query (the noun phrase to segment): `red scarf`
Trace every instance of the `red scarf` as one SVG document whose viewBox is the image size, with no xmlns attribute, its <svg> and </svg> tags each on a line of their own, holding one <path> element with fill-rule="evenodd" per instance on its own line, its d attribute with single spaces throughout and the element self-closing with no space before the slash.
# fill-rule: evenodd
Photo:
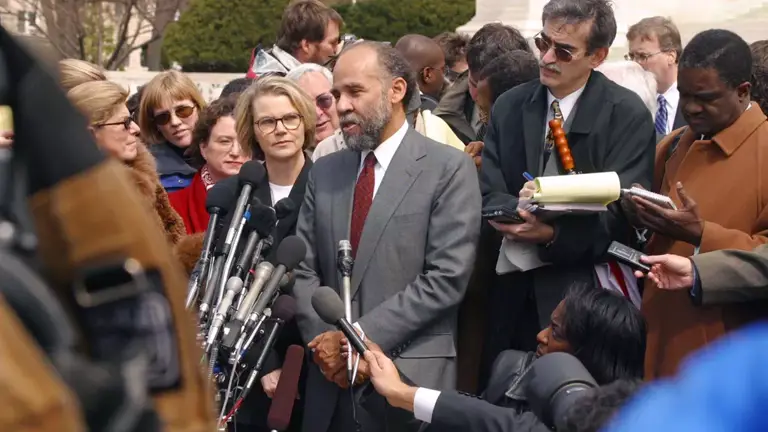
<svg viewBox="0 0 768 432">
<path fill-rule="evenodd" d="M 201 169 L 199 173 L 206 191 L 213 187 L 215 184 L 215 182 L 206 163 Z"/>
</svg>

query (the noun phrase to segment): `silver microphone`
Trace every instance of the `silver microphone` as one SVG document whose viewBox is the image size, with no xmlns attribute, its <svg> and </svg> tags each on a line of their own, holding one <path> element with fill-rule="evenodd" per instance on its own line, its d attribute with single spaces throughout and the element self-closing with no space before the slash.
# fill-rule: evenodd
<svg viewBox="0 0 768 432">
<path fill-rule="evenodd" d="M 270 278 L 275 267 L 270 262 L 264 261 L 259 264 L 256 268 L 254 278 L 243 302 L 238 309 L 236 314 L 235 319 L 239 321 L 244 322 L 248 316 L 251 309 L 266 283 Z"/>
<path fill-rule="evenodd" d="M 237 294 L 243 289 L 243 283 L 242 279 L 235 277 L 231 277 L 226 284 L 226 293 L 219 304 L 213 319 L 206 343 L 205 351 L 206 351 L 213 345 L 224 322 L 228 311 Z"/>
<path fill-rule="evenodd" d="M 352 321 L 351 298 L 351 278 L 354 261 L 352 257 L 352 250 L 351 243 L 347 240 L 340 240 L 338 245 L 337 262 L 338 269 L 342 277 L 342 297 L 344 305 L 345 315 L 346 320 L 351 323 Z M 351 384 L 354 378 L 353 358 L 351 348 L 351 343 L 348 347 L 347 365 L 348 379 Z"/>
</svg>

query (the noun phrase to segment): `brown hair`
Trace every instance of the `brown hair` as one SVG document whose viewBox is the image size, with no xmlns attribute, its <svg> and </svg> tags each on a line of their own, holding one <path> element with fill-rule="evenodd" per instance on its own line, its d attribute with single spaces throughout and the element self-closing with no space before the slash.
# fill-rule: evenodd
<svg viewBox="0 0 768 432">
<path fill-rule="evenodd" d="M 209 141 L 212 130 L 220 118 L 230 116 L 234 117 L 235 108 L 237 104 L 238 93 L 232 95 L 220 98 L 209 105 L 200 112 L 198 120 L 193 131 L 193 139 L 191 145 L 185 153 L 185 156 L 189 158 L 188 162 L 192 166 L 199 169 L 207 162 L 203 157 L 201 151 L 201 147 Z M 252 149 L 248 148 L 243 148 L 243 152 L 249 157 L 252 153 Z"/>
<path fill-rule="evenodd" d="M 108 121 L 125 102 L 128 96 L 128 91 L 116 83 L 109 81 L 90 81 L 79 85 L 70 90 L 67 94 L 69 100 L 88 120 L 90 125 L 98 125 Z"/>
<path fill-rule="evenodd" d="M 256 99 L 265 95 L 284 96 L 288 98 L 301 117 L 304 129 L 304 138 L 303 149 L 313 148 L 316 126 L 316 113 L 313 101 L 296 83 L 284 77 L 270 76 L 258 79 L 244 92 L 239 97 L 235 111 L 236 128 L 238 140 L 242 148 L 252 150 L 254 159 L 264 160 L 264 154 L 260 147 L 255 135 L 254 129 L 256 126 L 253 106 Z"/>
<path fill-rule="evenodd" d="M 678 62 L 683 50 L 679 31 L 671 19 L 659 16 L 644 18 L 629 28 L 626 37 L 629 42 L 636 39 L 645 40 L 650 40 L 655 36 L 662 52 L 676 52 L 675 61 Z"/>
<path fill-rule="evenodd" d="M 445 56 L 446 64 L 447 68 L 453 68 L 458 63 L 466 60 L 466 54 L 470 40 L 469 36 L 452 32 L 444 32 L 435 37 L 434 40 L 441 48 Z"/>
<path fill-rule="evenodd" d="M 168 70 L 157 75 L 144 87 L 138 112 L 139 124 L 143 140 L 150 144 L 161 144 L 165 139 L 154 122 L 154 110 L 168 101 L 191 100 L 199 110 L 205 107 L 205 102 L 196 85 L 186 74 L 173 70 Z"/>
<path fill-rule="evenodd" d="M 105 72 L 101 67 L 83 60 L 73 59 L 64 59 L 58 62 L 59 78 L 60 84 L 66 92 L 81 84 L 92 81 L 106 81 L 107 79 Z"/>
<path fill-rule="evenodd" d="M 752 85 L 751 92 L 751 97 L 760 107 L 764 113 L 768 113 L 768 40 L 755 41 L 750 45 L 750 49 L 752 56 L 752 75 L 750 80 Z"/>
<path fill-rule="evenodd" d="M 335 22 L 340 28 L 343 24 L 343 20 L 337 11 L 318 0 L 293 0 L 284 11 L 276 45 L 283 50 L 292 55 L 299 49 L 302 39 L 311 42 L 321 42 L 325 37 L 326 28 L 329 22 Z"/>
</svg>

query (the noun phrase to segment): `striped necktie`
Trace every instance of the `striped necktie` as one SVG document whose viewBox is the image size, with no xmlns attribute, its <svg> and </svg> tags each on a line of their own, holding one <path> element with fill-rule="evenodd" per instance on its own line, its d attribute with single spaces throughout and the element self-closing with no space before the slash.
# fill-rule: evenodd
<svg viewBox="0 0 768 432">
<path fill-rule="evenodd" d="M 655 129 L 658 135 L 667 135 L 667 126 L 668 118 L 667 105 L 664 96 L 660 94 L 657 98 L 658 108 L 655 121 Z"/>
</svg>

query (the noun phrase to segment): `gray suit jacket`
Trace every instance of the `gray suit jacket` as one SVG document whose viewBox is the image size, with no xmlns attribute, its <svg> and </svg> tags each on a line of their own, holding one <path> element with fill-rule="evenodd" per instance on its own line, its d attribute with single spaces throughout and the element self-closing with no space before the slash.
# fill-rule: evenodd
<svg viewBox="0 0 768 432">
<path fill-rule="evenodd" d="M 694 256 L 691 258 L 695 265 L 702 289 L 702 301 L 704 305 L 747 302 L 757 300 L 768 300 L 768 245 L 763 245 L 751 252 L 736 250 L 726 250 L 716 251 Z"/>
<path fill-rule="evenodd" d="M 472 269 L 481 221 L 481 199 L 476 171 L 471 159 L 459 151 L 431 140 L 409 129 L 393 158 L 378 189 L 364 227 L 353 270 L 351 291 L 354 320 L 360 324 L 369 339 L 375 342 L 394 359 L 401 371 L 421 386 L 438 389 L 451 389 L 456 385 L 455 348 L 457 308 L 464 295 Z M 353 195 L 360 163 L 360 154 L 346 149 L 319 159 L 311 172 L 297 227 L 297 234 L 308 246 L 307 258 L 295 271 L 296 281 L 293 291 L 298 304 L 297 321 L 306 343 L 316 336 L 334 328 L 322 322 L 311 306 L 311 298 L 317 287 L 326 285 L 338 290 L 341 285 L 336 262 L 338 242 L 349 237 Z M 332 412 L 337 387 L 323 379 L 314 363 L 308 372 L 307 409 Z M 321 420 L 311 417 L 318 426 L 310 430 L 325 430 Z"/>
</svg>

